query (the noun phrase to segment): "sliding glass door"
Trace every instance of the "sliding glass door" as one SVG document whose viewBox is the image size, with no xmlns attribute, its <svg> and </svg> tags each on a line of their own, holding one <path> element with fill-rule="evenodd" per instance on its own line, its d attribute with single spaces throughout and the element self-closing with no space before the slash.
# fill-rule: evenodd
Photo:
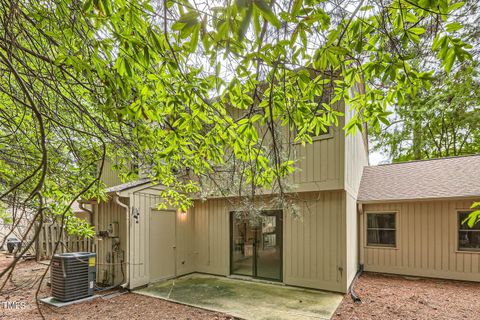
<svg viewBox="0 0 480 320">
<path fill-rule="evenodd" d="M 260 216 L 254 219 L 247 217 L 241 212 L 231 212 L 231 273 L 237 275 L 241 275 L 273 280 L 282 281 L 282 211 L 276 211 L 264 211 Z"/>
</svg>

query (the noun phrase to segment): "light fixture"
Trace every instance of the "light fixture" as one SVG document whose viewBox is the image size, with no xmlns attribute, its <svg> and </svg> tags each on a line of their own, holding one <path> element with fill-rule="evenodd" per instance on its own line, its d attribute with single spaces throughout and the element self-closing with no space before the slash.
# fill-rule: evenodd
<svg viewBox="0 0 480 320">
<path fill-rule="evenodd" d="M 182 209 L 179 208 L 178 210 L 178 214 L 180 218 L 181 221 L 186 220 L 187 216 L 187 212 L 182 210 Z"/>
</svg>

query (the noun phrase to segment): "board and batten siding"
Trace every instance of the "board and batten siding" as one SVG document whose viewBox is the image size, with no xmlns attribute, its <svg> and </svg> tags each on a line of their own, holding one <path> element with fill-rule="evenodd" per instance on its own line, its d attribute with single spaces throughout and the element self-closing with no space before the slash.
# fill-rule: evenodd
<svg viewBox="0 0 480 320">
<path fill-rule="evenodd" d="M 300 208 L 301 213 L 299 217 L 284 212 L 284 284 L 341 292 L 346 292 L 345 269 L 345 220 L 344 209 L 345 193 L 341 191 L 324 191 L 299 194 L 300 199 L 297 204 Z"/>
<path fill-rule="evenodd" d="M 360 132 L 357 128 L 357 132 L 344 136 L 345 142 L 345 169 L 344 176 L 345 178 L 344 189 L 349 193 L 356 198 L 358 194 L 359 189 L 364 167 L 369 165 L 367 146 L 364 137 L 367 132 Z M 354 115 L 354 111 L 347 109 L 345 116 L 345 121 L 347 124 Z M 343 130 L 342 133 L 346 133 Z"/>
<path fill-rule="evenodd" d="M 140 192 L 135 192 L 130 195 L 131 202 L 130 209 L 132 214 L 134 209 L 139 211 L 138 223 L 132 216 L 130 220 L 130 234 L 129 253 L 130 257 L 129 266 L 129 272 L 130 288 L 134 288 L 148 284 L 150 280 L 149 260 L 150 246 L 155 246 L 155 244 L 150 242 L 150 232 L 162 232 L 162 230 L 151 230 L 149 221 L 152 210 L 156 210 L 157 206 L 162 200 L 157 189 L 144 189 Z M 176 276 L 193 272 L 195 270 L 194 259 L 193 235 L 194 217 L 189 211 L 183 216 L 174 208 L 167 208 L 176 212 L 175 225 L 165 225 L 164 228 L 176 228 L 175 238 L 176 254 Z M 169 253 L 164 256 L 170 256 Z M 159 251 L 159 255 L 163 254 Z"/>
<path fill-rule="evenodd" d="M 369 165 L 367 146 L 365 139 L 366 131 L 362 132 L 357 130 L 354 134 L 345 135 L 345 150 L 344 161 L 345 165 L 344 180 L 344 187 L 346 194 L 345 215 L 346 213 L 346 275 L 348 285 L 352 282 L 358 270 L 358 252 L 359 248 L 358 233 L 358 221 L 357 198 L 364 167 Z M 351 110 L 347 107 L 345 113 L 345 123 L 348 123 L 354 115 L 355 111 Z"/>
<path fill-rule="evenodd" d="M 121 265 L 123 258 L 123 265 L 122 267 L 125 273 L 126 263 L 125 256 L 113 251 L 113 238 L 108 237 L 100 238 L 97 237 L 95 241 L 97 260 L 97 282 L 101 283 L 120 284 L 124 281 L 122 273 Z M 125 254 L 126 250 L 126 239 L 127 233 L 126 214 L 125 209 L 116 203 L 111 198 L 107 201 L 97 203 L 93 205 L 94 214 L 98 216 L 93 218 L 95 231 L 106 231 L 111 223 L 118 223 L 118 238 L 120 241 L 120 248 Z M 124 199 L 124 203 L 128 204 L 128 199 Z"/>
<path fill-rule="evenodd" d="M 230 272 L 230 253 L 229 249 L 230 241 L 229 212 L 234 210 L 234 206 L 230 204 L 229 199 L 212 199 L 205 201 L 195 201 L 194 206 L 192 210 L 195 217 L 194 235 L 196 271 L 206 273 L 227 276 Z"/>
<path fill-rule="evenodd" d="M 345 192 L 345 208 L 346 220 L 345 224 L 346 230 L 346 250 L 345 260 L 346 262 L 346 275 L 347 287 L 352 282 L 358 270 L 359 264 L 359 245 L 358 236 L 359 232 L 358 223 L 357 199 L 353 195 L 348 192 Z"/>
<path fill-rule="evenodd" d="M 347 290 L 345 274 L 345 191 L 323 191 L 298 194 L 297 204 L 300 210 L 300 216 L 294 216 L 284 211 L 283 218 L 283 283 L 290 285 L 342 292 Z M 193 210 L 195 218 L 195 239 L 196 271 L 206 273 L 226 276 L 230 274 L 230 218 L 229 213 L 236 208 L 228 199 L 211 199 L 206 201 L 196 201 Z"/>
<path fill-rule="evenodd" d="M 343 135 L 344 131 L 339 127 L 330 127 L 330 133 L 322 137 L 314 138 L 313 142 L 304 146 L 298 143 L 292 144 L 292 157 L 296 162 L 296 170 L 288 179 L 289 183 L 294 184 L 296 192 L 303 192 L 323 190 L 332 190 L 343 189 L 344 167 L 343 159 L 344 155 L 344 139 Z"/>
<path fill-rule="evenodd" d="M 114 163 L 113 161 L 107 158 L 106 158 L 104 162 L 103 169 L 101 173 L 100 180 L 107 186 L 105 187 L 109 187 L 117 185 L 122 184 L 122 182 L 119 176 L 119 172 L 113 169 Z M 99 161 L 98 166 L 98 170 L 100 170 L 101 163 Z"/>
<path fill-rule="evenodd" d="M 366 271 L 451 279 L 475 281 L 480 281 L 480 252 L 458 251 L 458 233 L 457 210 L 468 210 L 473 200 L 439 200 L 435 201 L 416 201 L 396 203 L 370 204 L 363 204 L 362 230 L 364 233 L 362 238 L 366 240 L 366 214 L 370 212 L 397 212 L 396 224 L 397 243 L 396 248 L 387 248 L 367 246 L 365 240 L 363 240 L 363 261 Z"/>
</svg>

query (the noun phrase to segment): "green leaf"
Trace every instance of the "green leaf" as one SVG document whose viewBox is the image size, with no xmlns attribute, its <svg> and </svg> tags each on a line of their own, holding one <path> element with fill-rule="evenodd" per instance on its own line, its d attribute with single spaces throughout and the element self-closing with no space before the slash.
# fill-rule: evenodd
<svg viewBox="0 0 480 320">
<path fill-rule="evenodd" d="M 444 61 L 444 67 L 446 72 L 449 74 L 453 66 L 454 62 L 456 58 L 455 52 L 454 48 L 450 48 L 449 47 L 448 52 Z"/>
<path fill-rule="evenodd" d="M 421 35 L 421 34 L 425 33 L 425 29 L 421 27 L 412 27 L 414 28 L 409 28 L 408 30 L 409 32 L 417 35 Z"/>
<path fill-rule="evenodd" d="M 374 6 L 370 5 L 365 5 L 367 6 L 362 6 L 360 9 L 360 11 L 368 11 L 374 8 Z"/>
<path fill-rule="evenodd" d="M 409 12 L 407 12 L 405 16 L 405 21 L 412 23 L 417 23 L 418 21 L 418 17 L 415 15 Z"/>
<path fill-rule="evenodd" d="M 294 16 L 296 16 L 302 7 L 303 3 L 303 0 L 295 0 L 293 4 L 292 9 L 291 15 Z"/>
<path fill-rule="evenodd" d="M 102 0 L 102 2 L 105 14 L 107 15 L 105 16 L 110 16 L 112 11 L 112 7 L 111 0 Z"/>
<path fill-rule="evenodd" d="M 281 28 L 281 24 L 269 5 L 263 0 L 254 0 L 254 2 L 253 2 L 255 6 L 260 12 L 263 18 L 271 24 L 277 28 Z"/>
<path fill-rule="evenodd" d="M 181 16 L 178 21 L 179 23 L 183 23 L 187 24 L 192 22 L 196 22 L 199 15 L 199 13 L 195 11 L 191 11 Z"/>
<path fill-rule="evenodd" d="M 93 7 L 93 0 L 86 0 L 84 4 L 82 9 L 84 13 L 91 11 Z"/>
<path fill-rule="evenodd" d="M 453 4 L 448 7 L 448 13 L 452 13 L 451 12 L 456 10 L 462 7 L 465 3 L 463 2 L 458 2 Z"/>
<path fill-rule="evenodd" d="M 246 11 L 244 17 L 243 15 L 242 21 L 239 28 L 238 33 L 238 37 L 239 41 L 242 41 L 247 31 L 252 19 L 253 7 L 254 6 L 250 6 Z"/>
<path fill-rule="evenodd" d="M 446 25 L 446 31 L 449 32 L 454 32 L 459 30 L 463 28 L 463 25 L 461 23 L 457 22 L 453 22 Z"/>
<path fill-rule="evenodd" d="M 198 43 L 199 36 L 200 26 L 199 24 L 196 24 L 192 31 L 190 43 L 190 49 L 191 51 L 195 51 L 197 47 Z"/>
</svg>

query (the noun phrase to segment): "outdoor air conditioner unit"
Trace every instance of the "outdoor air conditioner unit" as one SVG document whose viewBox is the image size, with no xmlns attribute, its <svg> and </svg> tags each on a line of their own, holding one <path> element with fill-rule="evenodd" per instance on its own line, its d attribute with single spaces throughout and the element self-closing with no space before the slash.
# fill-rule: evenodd
<svg viewBox="0 0 480 320">
<path fill-rule="evenodd" d="M 95 287 L 96 269 L 96 253 L 80 252 L 76 252 L 72 253 L 55 254 L 52 259 L 51 270 L 51 279 L 52 297 L 59 301 L 66 302 L 93 296 Z"/>
</svg>

